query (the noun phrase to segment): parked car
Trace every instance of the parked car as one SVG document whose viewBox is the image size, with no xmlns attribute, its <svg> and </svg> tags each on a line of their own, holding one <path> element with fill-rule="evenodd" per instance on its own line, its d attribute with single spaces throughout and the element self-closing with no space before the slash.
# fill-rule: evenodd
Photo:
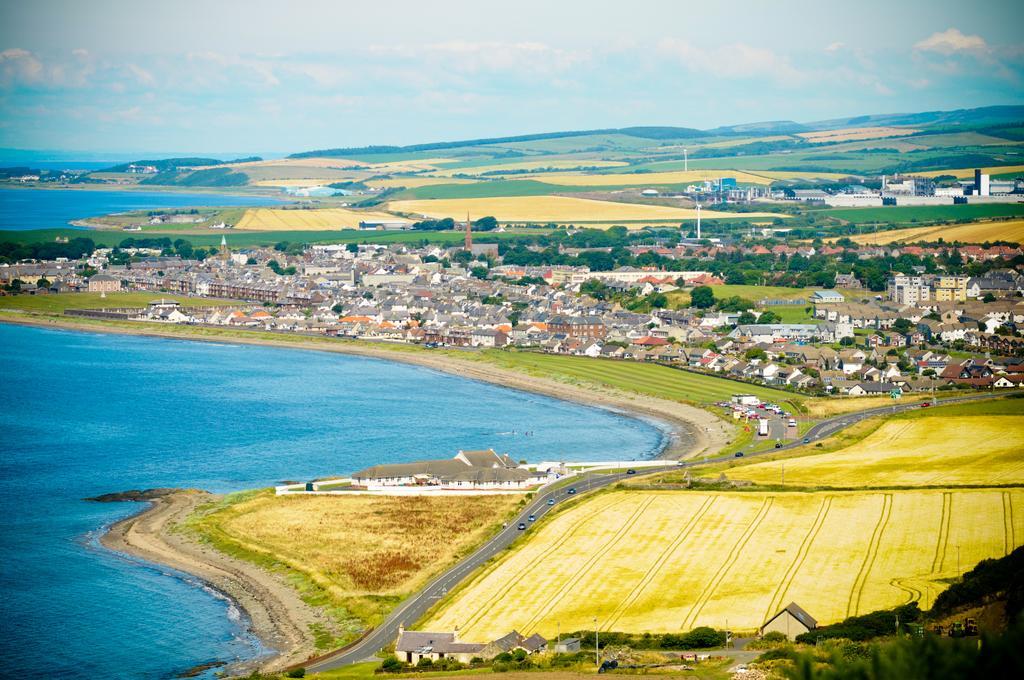
<svg viewBox="0 0 1024 680">
<path fill-rule="evenodd" d="M 518 530 L 522 530 L 521 531 L 526 529 L 526 524 L 521 522 L 518 525 Z"/>
</svg>

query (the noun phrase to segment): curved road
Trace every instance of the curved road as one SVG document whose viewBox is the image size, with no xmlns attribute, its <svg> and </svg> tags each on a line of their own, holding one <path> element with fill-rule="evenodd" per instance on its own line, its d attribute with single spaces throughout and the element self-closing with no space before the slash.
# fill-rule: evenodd
<svg viewBox="0 0 1024 680">
<path fill-rule="evenodd" d="M 307 672 L 320 672 L 367 660 L 397 639 L 399 625 L 412 625 L 424 615 L 428 609 L 480 566 L 506 548 L 525 531 L 518 529 L 518 523 L 526 523 L 526 533 L 558 504 L 573 497 L 567 492 L 572 487 L 578 495 L 605 487 L 628 478 L 634 478 L 666 471 L 733 460 L 734 455 L 721 455 L 697 461 L 667 462 L 665 466 L 639 468 L 633 476 L 626 473 L 589 473 L 556 488 L 538 491 L 532 500 L 516 518 L 475 552 L 445 572 L 420 591 L 408 597 L 376 628 L 352 645 L 321 657 L 305 665 Z M 916 402 L 864 410 L 831 417 L 821 421 L 808 430 L 804 437 L 812 441 L 820 440 L 867 418 L 921 408 L 920 402 Z M 942 400 L 941 405 L 991 398 L 998 395 L 982 394 L 953 397 Z M 795 441 L 780 448 L 746 454 L 750 458 L 804 445 L 802 441 Z M 534 523 L 528 519 L 531 514 L 537 519 Z"/>
</svg>

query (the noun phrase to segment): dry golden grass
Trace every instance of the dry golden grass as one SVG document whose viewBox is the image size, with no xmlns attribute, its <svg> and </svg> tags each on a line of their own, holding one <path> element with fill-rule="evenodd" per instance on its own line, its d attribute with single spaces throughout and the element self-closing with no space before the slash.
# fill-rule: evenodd
<svg viewBox="0 0 1024 680">
<path fill-rule="evenodd" d="M 468 212 L 472 216 L 490 215 L 502 222 L 573 223 L 612 221 L 639 221 L 646 220 L 659 221 L 695 219 L 696 210 L 650 205 L 612 202 L 561 196 L 527 196 L 523 197 L 511 197 L 393 201 L 388 204 L 388 209 L 398 212 L 437 218 L 450 217 L 463 220 Z M 702 217 L 706 219 L 720 218 L 735 218 L 738 214 L 703 210 Z M 767 213 L 744 213 L 742 217 L 766 217 Z"/>
<path fill-rule="evenodd" d="M 538 526 L 522 546 L 496 560 L 429 617 L 423 628 L 446 630 L 459 626 L 467 640 L 488 640 L 513 628 L 525 634 L 537 632 L 550 637 L 560 630 L 592 629 L 595 617 L 601 629 L 636 632 L 679 632 L 701 625 L 751 632 L 788 602 L 796 601 L 823 623 L 915 600 L 926 606 L 956 573 L 968 570 L 981 559 L 1002 556 L 1024 541 L 1024 489 L 1000 490 L 802 493 L 617 491 L 583 501 Z"/>
<path fill-rule="evenodd" d="M 856 411 L 892 405 L 898 403 L 902 405 L 911 402 L 932 400 L 931 396 L 923 395 L 905 395 L 898 402 L 894 402 L 889 396 L 877 397 L 845 397 L 835 396 L 816 398 L 806 400 L 802 403 L 807 409 L 807 415 L 816 419 Z"/>
<path fill-rule="evenodd" d="M 797 135 L 809 141 L 818 143 L 825 142 L 831 142 L 852 141 L 884 138 L 910 135 L 918 131 L 917 129 L 884 126 L 876 127 L 851 128 L 801 133 Z"/>
<path fill-rule="evenodd" d="M 198 528 L 220 545 L 225 541 L 248 552 L 268 557 L 305 574 L 330 596 L 334 603 L 345 607 L 368 623 L 375 623 L 398 598 L 414 591 L 457 560 L 461 554 L 483 541 L 515 509 L 520 497 L 512 495 L 447 497 L 305 496 L 275 496 L 266 491 L 199 519 Z"/>
<path fill-rule="evenodd" d="M 946 241 L 955 241 L 979 243 L 1000 240 L 1024 243 L 1024 220 L 1009 220 L 1005 221 L 982 221 L 965 224 L 909 228 L 868 234 L 861 234 L 849 237 L 856 243 L 874 245 L 905 244 L 935 241 L 940 238 Z"/>
<path fill-rule="evenodd" d="M 747 465 L 730 470 L 729 477 L 773 484 L 780 482 L 784 463 L 786 483 L 801 486 L 853 487 L 1024 484 L 1024 416 L 997 415 L 960 417 L 948 416 L 888 421 L 861 441 L 843 449 L 830 453 Z"/>
<path fill-rule="evenodd" d="M 961 179 L 973 178 L 975 168 L 969 168 L 949 169 L 916 173 L 923 176 L 930 176 L 951 175 Z M 999 166 L 982 168 L 982 173 L 993 175 L 1013 173 L 1024 173 L 1024 165 L 1016 165 L 1012 166 Z"/>
<path fill-rule="evenodd" d="M 360 220 L 375 219 L 399 220 L 399 218 L 384 212 L 358 211 L 340 208 L 311 209 L 307 210 L 289 209 L 253 208 L 247 210 L 237 224 L 235 229 L 250 231 L 305 231 L 351 229 L 358 228 Z"/>
</svg>

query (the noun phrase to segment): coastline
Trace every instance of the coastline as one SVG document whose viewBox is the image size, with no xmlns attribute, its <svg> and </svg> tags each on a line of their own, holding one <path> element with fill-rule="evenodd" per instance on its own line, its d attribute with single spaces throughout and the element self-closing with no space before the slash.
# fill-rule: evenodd
<svg viewBox="0 0 1024 680">
<path fill-rule="evenodd" d="M 656 457 L 674 460 L 695 458 L 712 454 L 726 445 L 733 435 L 725 421 L 708 411 L 692 405 L 595 386 L 584 387 L 508 369 L 473 359 L 458 359 L 450 355 L 386 345 L 375 347 L 367 343 L 342 340 L 331 341 L 319 336 L 295 336 L 292 340 L 245 336 L 246 330 L 236 330 L 234 334 L 213 337 L 174 331 L 175 325 L 150 327 L 144 322 L 135 322 L 139 327 L 114 326 L 102 321 L 87 321 L 3 311 L 0 315 L 0 322 L 45 328 L 229 344 L 248 345 L 336 353 L 404 363 L 517 390 L 547 396 L 636 418 L 653 424 L 666 433 L 668 441 Z"/>
<path fill-rule="evenodd" d="M 303 602 L 296 591 L 279 576 L 251 563 L 228 556 L 176 528 L 201 504 L 219 497 L 199 490 L 177 490 L 158 497 L 141 499 L 148 504 L 141 511 L 113 524 L 99 540 L 105 548 L 192 575 L 236 604 L 249 618 L 249 629 L 269 653 L 236 663 L 227 668 L 229 675 L 247 674 L 255 670 L 274 672 L 302 663 L 324 650 L 316 650 L 309 624 L 325 622 L 323 614 Z M 657 457 L 686 458 L 714 452 L 728 441 L 729 431 L 718 417 L 694 406 L 615 391 L 584 388 L 499 367 L 488 363 L 425 351 L 410 351 L 343 341 L 318 343 L 301 335 L 291 341 L 241 335 L 206 337 L 173 331 L 174 326 L 150 328 L 140 323 L 138 328 L 19 313 L 0 313 L 0 323 L 66 330 L 332 352 L 382 360 L 398 361 L 474 380 L 608 410 L 652 424 L 662 432 L 665 439 Z"/>
<path fill-rule="evenodd" d="M 230 600 L 248 617 L 250 631 L 270 653 L 232 664 L 227 668 L 230 674 L 247 674 L 255 670 L 276 671 L 304 661 L 317 652 L 308 624 L 325 622 L 325 616 L 302 601 L 297 592 L 280 577 L 255 565 L 229 556 L 199 542 L 177 528 L 199 505 L 217 499 L 215 495 L 196 490 L 178 490 L 149 501 L 143 510 L 113 524 L 99 539 L 100 544 L 110 550 L 192 575 Z"/>
</svg>

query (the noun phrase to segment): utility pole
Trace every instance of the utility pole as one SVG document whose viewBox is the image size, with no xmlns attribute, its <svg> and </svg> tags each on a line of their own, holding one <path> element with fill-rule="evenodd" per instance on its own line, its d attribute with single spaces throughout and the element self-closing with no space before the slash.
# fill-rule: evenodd
<svg viewBox="0 0 1024 680">
<path fill-rule="evenodd" d="M 784 486 L 785 484 L 785 471 L 784 462 L 782 462 L 781 465 L 781 485 Z"/>
<path fill-rule="evenodd" d="M 600 668 L 599 636 L 599 633 L 597 621 L 597 617 L 594 617 L 595 639 L 595 662 L 597 667 Z"/>
</svg>

